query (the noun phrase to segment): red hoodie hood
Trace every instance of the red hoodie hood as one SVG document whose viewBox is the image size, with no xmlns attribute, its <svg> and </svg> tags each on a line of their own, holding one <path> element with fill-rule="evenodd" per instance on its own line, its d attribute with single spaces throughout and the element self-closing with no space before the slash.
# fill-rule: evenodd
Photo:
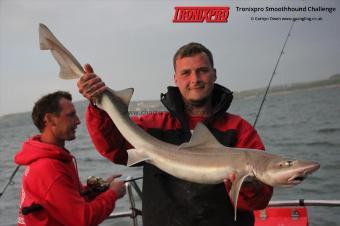
<svg viewBox="0 0 340 226">
<path fill-rule="evenodd" d="M 41 135 L 37 135 L 33 137 L 24 142 L 22 148 L 15 156 L 14 160 L 16 164 L 23 165 L 28 165 L 37 160 L 43 158 L 48 158 L 57 159 L 63 161 L 71 161 L 73 157 L 66 149 L 58 147 L 58 146 L 41 142 L 40 139 Z"/>
</svg>

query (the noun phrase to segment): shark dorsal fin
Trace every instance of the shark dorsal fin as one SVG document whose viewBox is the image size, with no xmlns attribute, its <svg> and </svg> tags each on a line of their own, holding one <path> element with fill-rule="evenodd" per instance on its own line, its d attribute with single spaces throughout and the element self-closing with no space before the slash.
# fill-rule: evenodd
<svg viewBox="0 0 340 226">
<path fill-rule="evenodd" d="M 116 96 L 128 107 L 132 97 L 134 90 L 133 88 L 128 88 L 123 90 L 117 91 L 113 91 Z"/>
<path fill-rule="evenodd" d="M 189 148 L 202 151 L 203 150 L 214 149 L 218 150 L 218 148 L 225 147 L 221 144 L 220 144 L 207 127 L 202 123 L 198 123 L 195 129 L 189 142 L 181 144 L 179 147 L 179 149 L 185 148 Z"/>
<path fill-rule="evenodd" d="M 106 92 L 107 95 L 101 95 L 101 96 L 97 98 L 96 102 L 99 108 L 103 109 L 105 108 L 104 105 L 110 105 L 109 103 L 113 101 L 114 102 L 115 102 L 118 107 L 122 112 L 127 113 L 128 113 L 128 108 L 131 98 L 133 94 L 134 90 L 133 88 L 128 88 L 123 90 L 117 91 L 108 88 Z"/>
</svg>

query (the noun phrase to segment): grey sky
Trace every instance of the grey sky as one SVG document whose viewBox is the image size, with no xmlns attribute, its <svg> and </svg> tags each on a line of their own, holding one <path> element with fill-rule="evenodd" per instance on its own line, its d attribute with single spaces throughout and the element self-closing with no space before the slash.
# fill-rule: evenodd
<svg viewBox="0 0 340 226">
<path fill-rule="evenodd" d="M 340 73 L 340 3 L 336 0 L 321 1 L 314 0 L 298 1 L 294 0 L 234 1 L 193 0 L 189 1 L 150 1 L 67 0 L 0 0 L 0 115 L 31 110 L 35 100 L 46 93 L 61 89 L 70 91 L 76 100 L 82 99 L 76 88 L 76 81 L 63 81 L 58 78 L 59 67 L 49 52 L 39 50 L 38 39 L 38 23 L 45 23 L 56 36 L 76 57 L 82 64 L 91 63 L 95 70 L 112 89 L 120 89 L 131 87 L 135 88 L 134 100 L 158 99 L 161 92 L 165 92 L 168 85 L 174 85 L 173 76 L 172 57 L 178 47 L 191 41 L 200 42 L 205 45 L 213 52 L 218 78 L 217 82 L 226 86 L 235 91 L 266 86 L 275 64 L 291 23 L 286 21 L 252 21 L 250 17 L 292 17 L 295 13 L 288 12 L 274 13 L 268 12 L 256 13 L 236 11 L 236 7 L 274 7 L 287 6 L 294 7 L 307 6 L 336 8 L 336 12 L 299 12 L 298 17 L 322 18 L 322 21 L 299 21 L 295 24 L 273 84 L 291 83 L 328 78 L 331 74 Z M 229 22 L 220 24 L 196 23 L 177 24 L 172 22 L 175 6 L 224 6 L 227 4 L 230 8 Z"/>
</svg>

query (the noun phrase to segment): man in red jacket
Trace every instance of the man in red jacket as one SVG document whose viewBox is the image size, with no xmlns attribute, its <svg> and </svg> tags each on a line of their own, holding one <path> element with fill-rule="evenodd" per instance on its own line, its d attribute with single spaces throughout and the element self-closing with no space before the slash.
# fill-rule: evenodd
<svg viewBox="0 0 340 226">
<path fill-rule="evenodd" d="M 72 102 L 72 98 L 70 94 L 66 92 L 59 91 L 47 95 L 38 100 L 33 109 L 32 116 L 34 123 L 41 132 L 41 134 L 28 139 L 23 145 L 22 149 L 15 155 L 15 162 L 20 165 L 25 165 L 26 167 L 23 177 L 18 223 L 18 225 L 41 226 L 39 225 L 58 226 L 66 225 L 69 226 L 82 226 L 97 225 L 107 218 L 114 209 L 116 200 L 124 196 L 125 192 L 124 182 L 115 180 L 113 176 L 108 179 L 109 188 L 96 196 L 87 197 L 80 195 L 87 189 L 81 185 L 78 175 L 75 158 L 65 147 L 65 141 L 74 140 L 76 129 L 80 122 Z"/>
<path fill-rule="evenodd" d="M 226 112 L 230 105 L 233 97 L 231 91 L 224 87 L 215 83 L 217 77 L 211 52 L 205 47 L 198 43 L 190 43 L 181 47 L 174 56 L 173 62 L 175 71 L 174 78 L 176 87 L 168 87 L 168 92 L 161 95 L 161 101 L 169 112 L 154 113 L 132 118 L 139 126 L 158 139 L 174 144 L 179 145 L 190 140 L 191 134 L 198 122 L 203 122 L 214 135 L 221 144 L 231 147 L 260 149 L 264 151 L 264 146 L 256 131 L 250 124 L 240 117 Z M 234 221 L 233 207 L 226 190 L 224 184 L 210 185 L 192 183 L 178 179 L 164 172 L 152 165 L 145 163 L 143 167 L 144 180 L 143 185 L 143 204 L 142 208 L 143 224 L 147 226 L 168 226 L 172 225 L 185 226 L 247 226 L 254 225 L 254 218 L 252 210 L 265 208 L 272 195 L 273 188 L 254 179 L 248 181 L 242 187 L 238 201 L 237 221 Z M 87 111 L 87 126 L 91 137 L 98 151 L 107 158 L 117 164 L 127 164 L 127 150 L 133 147 L 124 139 L 106 113 L 98 108 L 93 104 L 90 104 Z M 78 82 L 79 92 L 93 103 L 97 96 L 108 88 L 93 71 L 90 65 L 85 65 L 85 74 Z M 229 184 L 226 189 L 231 190 Z"/>
</svg>

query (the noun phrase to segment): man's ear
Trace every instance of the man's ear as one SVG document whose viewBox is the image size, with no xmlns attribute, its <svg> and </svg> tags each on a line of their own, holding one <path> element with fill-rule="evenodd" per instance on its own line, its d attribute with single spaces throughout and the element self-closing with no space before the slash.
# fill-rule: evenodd
<svg viewBox="0 0 340 226">
<path fill-rule="evenodd" d="M 43 121 L 46 128 L 49 124 L 50 125 L 52 126 L 56 125 L 55 115 L 51 113 L 46 113 L 44 117 L 44 120 Z"/>
<path fill-rule="evenodd" d="M 176 73 L 174 73 L 174 81 L 177 86 L 177 84 Z"/>
<path fill-rule="evenodd" d="M 213 71 L 214 69 L 214 83 L 217 79 L 217 71 L 214 67 Z"/>
</svg>

